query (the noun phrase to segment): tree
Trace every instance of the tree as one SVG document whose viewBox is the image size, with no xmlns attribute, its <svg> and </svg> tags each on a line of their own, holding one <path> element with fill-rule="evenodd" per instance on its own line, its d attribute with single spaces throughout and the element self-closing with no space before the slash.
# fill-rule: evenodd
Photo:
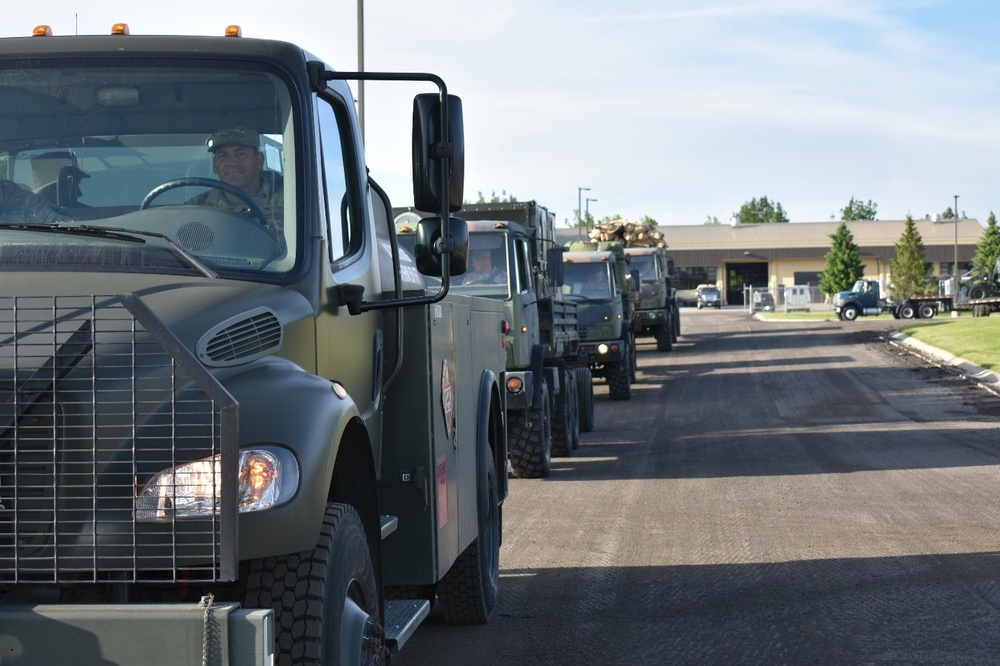
<svg viewBox="0 0 1000 666">
<path fill-rule="evenodd" d="M 514 203 L 519 200 L 513 195 L 506 192 L 506 190 L 502 190 L 500 196 L 493 190 L 488 200 L 481 191 L 477 192 L 478 196 L 478 200 L 473 203 L 480 204 L 488 203 L 492 204 L 501 203 Z"/>
<path fill-rule="evenodd" d="M 896 252 L 896 257 L 891 263 L 891 271 L 893 283 L 891 290 L 894 297 L 898 299 L 905 299 L 912 295 L 928 293 L 928 289 L 931 275 L 931 268 L 926 257 L 926 250 L 920 235 L 911 216 L 907 216 L 903 233 L 895 246 Z"/>
<path fill-rule="evenodd" d="M 998 227 L 995 213 L 991 211 L 987 220 L 987 224 L 977 244 L 972 263 L 974 272 L 980 276 L 990 276 L 997 261 L 1000 256 L 1000 227 Z"/>
<path fill-rule="evenodd" d="M 653 228 L 657 227 L 658 223 L 655 219 L 648 215 L 643 215 L 639 221 L 640 223 Z"/>
<path fill-rule="evenodd" d="M 876 220 L 877 204 L 870 200 L 864 204 L 860 200 L 856 200 L 852 197 L 846 207 L 841 210 L 841 220 L 845 221 L 868 220 Z"/>
<path fill-rule="evenodd" d="M 703 223 L 706 225 L 720 225 L 721 223 L 717 216 L 707 216 L 706 221 Z"/>
<path fill-rule="evenodd" d="M 835 232 L 829 235 L 832 241 L 830 250 L 825 257 L 825 266 L 819 277 L 819 287 L 825 294 L 834 294 L 838 292 L 848 290 L 864 273 L 864 266 L 860 260 L 860 250 L 845 222 L 841 222 Z"/>
<path fill-rule="evenodd" d="M 789 220 L 780 203 L 771 203 L 766 196 L 759 199 L 754 198 L 750 201 L 743 204 L 738 212 L 733 214 L 741 224 L 774 223 L 787 223 Z"/>
</svg>

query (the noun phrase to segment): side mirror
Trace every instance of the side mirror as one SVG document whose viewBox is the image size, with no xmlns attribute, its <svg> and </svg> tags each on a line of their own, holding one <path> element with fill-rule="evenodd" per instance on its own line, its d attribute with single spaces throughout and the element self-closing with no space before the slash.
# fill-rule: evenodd
<svg viewBox="0 0 1000 666">
<path fill-rule="evenodd" d="M 442 254 L 440 246 L 442 239 L 442 226 L 440 217 L 420 219 L 417 225 L 414 255 L 418 271 L 422 274 L 434 277 L 441 277 L 443 273 Z M 466 220 L 449 216 L 449 235 L 454 245 L 451 255 L 449 275 L 454 276 L 466 273 L 468 262 L 469 234 Z"/>
<path fill-rule="evenodd" d="M 440 214 L 443 201 L 447 201 L 449 212 L 459 211 L 463 203 L 464 181 L 464 125 L 461 99 L 452 95 L 447 95 L 447 123 L 445 136 L 441 136 L 441 119 L 442 111 L 439 94 L 425 93 L 415 96 L 413 105 L 412 160 L 414 207 L 419 210 Z"/>
<path fill-rule="evenodd" d="M 637 292 L 640 290 L 641 284 L 640 272 L 637 270 L 631 270 L 629 273 L 630 282 L 630 286 L 631 290 Z"/>
<path fill-rule="evenodd" d="M 563 256 L 563 250 L 560 246 L 555 248 L 549 248 L 546 252 L 547 267 L 549 279 L 554 286 L 558 287 L 564 285 Z"/>
</svg>

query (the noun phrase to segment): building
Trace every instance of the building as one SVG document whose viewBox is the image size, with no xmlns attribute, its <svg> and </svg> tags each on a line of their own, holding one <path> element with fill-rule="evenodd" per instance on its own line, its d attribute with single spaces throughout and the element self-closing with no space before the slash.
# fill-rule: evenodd
<svg viewBox="0 0 1000 666">
<path fill-rule="evenodd" d="M 726 304 L 744 304 L 744 286 L 765 287 L 778 298 L 785 288 L 795 285 L 817 286 L 834 233 L 842 222 L 662 226 L 658 228 L 667 244 L 667 251 L 678 271 L 680 296 L 689 296 L 698 284 L 716 284 L 723 293 Z M 958 273 L 968 271 L 984 227 L 976 219 L 913 220 L 922 239 L 933 274 L 942 278 L 952 277 L 957 252 Z M 896 257 L 895 246 L 903 234 L 905 220 L 880 221 L 846 221 L 847 226 L 859 248 L 866 278 L 891 281 L 890 264 Z M 559 237 L 562 242 L 576 241 L 579 233 L 574 229 L 561 229 Z"/>
</svg>

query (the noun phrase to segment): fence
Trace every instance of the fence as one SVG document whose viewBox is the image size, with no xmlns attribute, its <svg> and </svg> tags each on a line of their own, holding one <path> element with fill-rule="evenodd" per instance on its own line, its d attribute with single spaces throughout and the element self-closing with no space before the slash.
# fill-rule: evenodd
<svg viewBox="0 0 1000 666">
<path fill-rule="evenodd" d="M 750 314 L 772 311 L 783 312 L 803 312 L 826 311 L 832 310 L 832 304 L 824 293 L 817 287 L 806 285 L 780 285 L 775 289 L 744 285 L 744 310 Z"/>
</svg>

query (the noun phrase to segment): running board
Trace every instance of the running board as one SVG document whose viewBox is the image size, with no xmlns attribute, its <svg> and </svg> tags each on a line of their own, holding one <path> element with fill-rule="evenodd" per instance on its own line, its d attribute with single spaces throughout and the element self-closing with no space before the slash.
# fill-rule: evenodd
<svg viewBox="0 0 1000 666">
<path fill-rule="evenodd" d="M 398 520 L 397 516 L 385 515 L 380 516 L 381 530 L 381 537 L 383 540 L 397 529 L 398 525 Z"/>
<path fill-rule="evenodd" d="M 411 599 L 407 600 L 385 600 L 385 620 L 384 624 L 387 641 L 394 642 L 397 650 L 402 648 L 405 643 L 428 616 L 430 611 L 430 601 L 423 599 Z"/>
</svg>

